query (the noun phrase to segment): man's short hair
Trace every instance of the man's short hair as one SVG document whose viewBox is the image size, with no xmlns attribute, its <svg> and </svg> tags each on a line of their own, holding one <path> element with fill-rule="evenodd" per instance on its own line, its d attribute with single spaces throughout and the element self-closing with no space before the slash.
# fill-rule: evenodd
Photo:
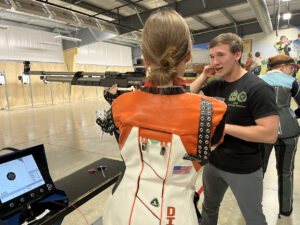
<svg viewBox="0 0 300 225">
<path fill-rule="evenodd" d="M 237 35 L 233 33 L 223 33 L 212 39 L 210 43 L 209 48 L 212 48 L 218 45 L 224 45 L 222 44 L 229 45 L 230 49 L 230 51 L 234 54 L 240 51 L 241 52 L 243 52 L 243 42 L 241 38 Z M 241 63 L 241 59 L 240 57 L 239 63 Z"/>
<path fill-rule="evenodd" d="M 280 40 L 285 39 L 283 38 L 287 39 L 288 38 L 284 35 L 282 35 L 281 37 L 280 35 Z"/>
<path fill-rule="evenodd" d="M 260 57 L 260 52 L 256 52 L 255 55 L 256 57 Z"/>
</svg>

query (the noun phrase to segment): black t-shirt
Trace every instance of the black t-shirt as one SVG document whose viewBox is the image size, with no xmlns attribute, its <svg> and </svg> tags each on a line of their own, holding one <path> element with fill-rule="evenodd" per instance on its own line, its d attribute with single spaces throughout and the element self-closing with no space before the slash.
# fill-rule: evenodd
<svg viewBox="0 0 300 225">
<path fill-rule="evenodd" d="M 216 79 L 210 82 L 202 88 L 203 93 L 208 96 L 223 98 L 228 107 L 227 112 L 226 123 L 243 126 L 247 126 L 256 125 L 255 120 L 272 115 L 278 115 L 274 91 L 271 86 L 270 86 L 261 79 L 248 72 L 239 79 L 233 82 L 227 82 L 222 78 Z M 210 156 L 209 162 L 218 168 L 228 172 L 245 174 L 253 172 L 259 169 L 262 165 L 262 161 L 260 149 L 262 144 L 242 140 L 226 134 L 224 138 L 224 142 L 213 151 Z"/>
</svg>

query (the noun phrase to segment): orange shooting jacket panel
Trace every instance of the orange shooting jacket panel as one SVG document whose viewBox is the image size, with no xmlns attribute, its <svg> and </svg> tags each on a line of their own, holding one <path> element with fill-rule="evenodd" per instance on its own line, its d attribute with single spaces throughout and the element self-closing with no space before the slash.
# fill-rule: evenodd
<svg viewBox="0 0 300 225">
<path fill-rule="evenodd" d="M 119 146 L 121 150 L 130 132 L 132 127 L 137 127 L 164 132 L 166 132 L 165 138 L 169 140 L 169 133 L 179 135 L 187 153 L 197 155 L 197 143 L 200 114 L 200 109 L 201 99 L 205 99 L 211 101 L 213 106 L 213 111 L 211 133 L 210 137 L 212 138 L 217 126 L 223 118 L 227 108 L 226 104 L 221 101 L 210 97 L 202 96 L 190 93 L 185 93 L 169 95 L 154 94 L 138 90 L 136 91 L 124 94 L 118 97 L 112 104 L 113 119 L 115 124 L 120 131 Z M 193 162 L 195 168 L 197 171 L 202 167 L 197 163 Z M 220 144 L 223 140 L 223 135 L 221 139 L 217 144 Z M 160 139 L 165 139 L 161 135 Z"/>
</svg>

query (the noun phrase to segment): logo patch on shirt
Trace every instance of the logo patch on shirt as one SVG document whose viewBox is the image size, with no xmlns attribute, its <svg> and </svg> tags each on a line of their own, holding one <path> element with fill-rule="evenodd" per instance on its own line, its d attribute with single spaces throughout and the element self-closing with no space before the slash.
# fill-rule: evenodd
<svg viewBox="0 0 300 225">
<path fill-rule="evenodd" d="M 240 93 L 236 90 L 235 90 L 229 95 L 228 102 L 229 100 L 228 106 L 241 108 L 245 108 L 247 106 L 241 103 L 243 103 L 247 101 L 247 93 L 245 91 L 241 91 Z"/>
<path fill-rule="evenodd" d="M 156 198 L 154 199 L 149 203 L 152 205 L 156 207 L 160 206 L 159 205 L 158 199 Z"/>
<path fill-rule="evenodd" d="M 174 166 L 173 171 L 172 173 L 175 174 L 186 174 L 190 173 L 192 166 Z"/>
<path fill-rule="evenodd" d="M 237 101 L 241 103 L 246 101 L 247 99 L 247 93 L 245 91 L 241 91 L 240 93 L 236 90 L 234 91 L 230 94 L 230 95 L 228 100 L 232 102 L 233 102 Z"/>
<path fill-rule="evenodd" d="M 240 102 L 245 102 L 247 99 L 247 95 L 245 91 L 243 91 L 239 93 L 237 97 L 237 100 Z"/>
</svg>

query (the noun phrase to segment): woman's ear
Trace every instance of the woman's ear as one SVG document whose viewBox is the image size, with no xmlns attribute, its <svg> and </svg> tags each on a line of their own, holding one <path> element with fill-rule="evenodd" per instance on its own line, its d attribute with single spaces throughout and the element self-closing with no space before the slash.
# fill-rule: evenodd
<svg viewBox="0 0 300 225">
<path fill-rule="evenodd" d="M 143 58 L 145 66 L 149 67 L 150 65 L 149 61 L 145 58 Z"/>
<path fill-rule="evenodd" d="M 186 63 L 190 61 L 192 56 L 191 53 L 191 52 L 186 56 L 185 60 L 185 64 Z"/>
</svg>

